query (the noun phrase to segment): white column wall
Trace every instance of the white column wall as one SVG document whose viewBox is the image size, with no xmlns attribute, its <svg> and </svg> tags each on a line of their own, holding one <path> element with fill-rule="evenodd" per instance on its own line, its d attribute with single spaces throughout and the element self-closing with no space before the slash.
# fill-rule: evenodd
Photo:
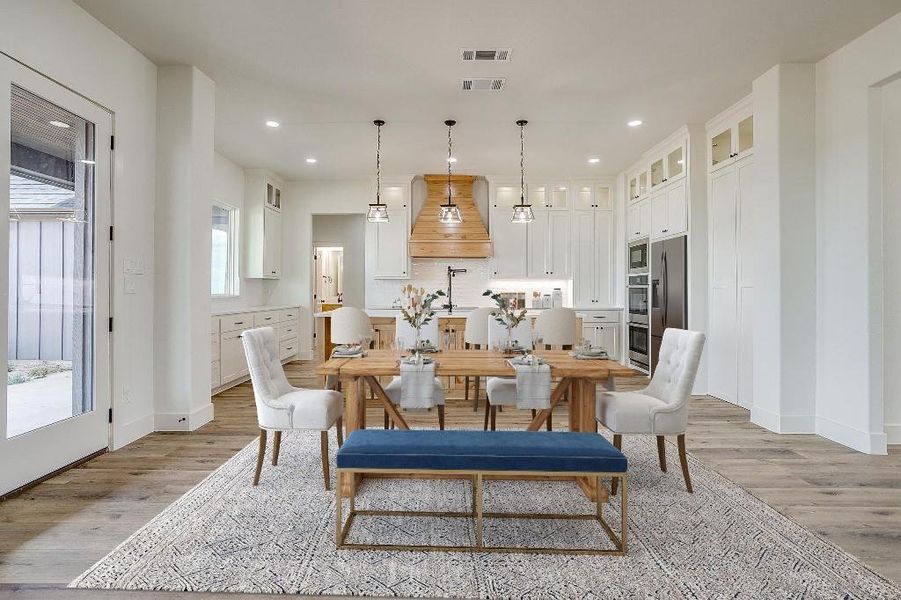
<svg viewBox="0 0 901 600">
<path fill-rule="evenodd" d="M 211 218 L 215 92 L 212 80 L 192 66 L 164 66 L 158 70 L 157 199 L 155 247 L 157 269 L 160 274 L 156 290 L 156 324 L 154 340 L 156 393 L 156 430 L 193 430 L 212 419 L 213 407 L 210 401 L 210 328 L 211 298 L 210 294 Z"/>
<path fill-rule="evenodd" d="M 882 127 L 883 150 L 882 164 L 888 167 L 883 174 L 883 243 L 884 297 L 886 301 L 884 312 L 884 366 L 901 365 L 901 311 L 897 304 L 897 299 L 901 298 L 901 222 L 901 144 L 901 77 L 882 87 Z M 885 430 L 888 444 L 901 444 L 901 377 L 890 367 L 884 369 L 883 385 Z"/>
<path fill-rule="evenodd" d="M 754 194 L 756 205 L 753 281 L 755 285 L 754 370 L 752 421 L 771 430 L 784 433 L 809 433 L 814 431 L 815 418 L 816 366 L 815 362 L 816 326 L 814 298 L 817 294 L 815 274 L 817 256 L 816 252 L 814 132 L 815 73 L 813 64 L 783 64 L 775 66 L 753 82 L 755 163 Z"/>
</svg>

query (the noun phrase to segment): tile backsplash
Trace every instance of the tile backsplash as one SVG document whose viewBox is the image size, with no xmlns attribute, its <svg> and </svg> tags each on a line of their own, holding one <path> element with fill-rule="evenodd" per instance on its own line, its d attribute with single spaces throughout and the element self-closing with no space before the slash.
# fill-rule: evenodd
<svg viewBox="0 0 901 600">
<path fill-rule="evenodd" d="M 368 308 L 390 308 L 393 302 L 400 297 L 402 286 L 408 283 L 424 288 L 429 291 L 440 289 L 446 291 L 447 285 L 447 266 L 467 269 L 467 273 L 458 274 L 453 281 L 454 304 L 460 306 L 489 306 L 490 302 L 481 294 L 487 289 L 509 292 L 525 292 L 527 306 L 531 306 L 532 291 L 550 294 L 554 288 L 562 288 L 564 306 L 571 306 L 571 280 L 496 280 L 491 278 L 490 260 L 484 259 L 415 259 L 412 263 L 412 277 L 407 280 L 366 279 L 366 302 Z"/>
</svg>

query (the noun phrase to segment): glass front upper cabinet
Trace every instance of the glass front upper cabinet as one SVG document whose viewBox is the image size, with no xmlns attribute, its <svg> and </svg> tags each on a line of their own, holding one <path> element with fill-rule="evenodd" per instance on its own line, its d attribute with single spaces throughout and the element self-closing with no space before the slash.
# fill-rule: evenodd
<svg viewBox="0 0 901 600">
<path fill-rule="evenodd" d="M 664 162 L 662 158 L 652 162 L 650 170 L 650 184 L 652 189 L 655 188 L 664 182 Z"/>
<path fill-rule="evenodd" d="M 568 198 L 568 187 L 565 185 L 553 185 L 549 195 L 548 207 L 556 209 L 565 209 L 569 207 Z"/>
<path fill-rule="evenodd" d="M 753 148 L 753 115 L 752 115 L 745 118 L 738 123 L 738 154 L 742 154 Z"/>
<path fill-rule="evenodd" d="M 668 153 L 666 159 L 666 165 L 667 173 L 666 180 L 669 181 L 675 179 L 684 174 L 685 170 L 684 149 L 684 145 L 680 145 Z"/>
<path fill-rule="evenodd" d="M 595 185 L 594 200 L 595 209 L 596 208 L 607 210 L 611 210 L 613 209 L 611 189 L 608 185 Z"/>
<path fill-rule="evenodd" d="M 638 181 L 637 176 L 633 176 L 629 181 L 629 199 L 632 200 L 636 199 L 638 196 Z"/>
<path fill-rule="evenodd" d="M 574 208 L 578 210 L 589 210 L 595 207 L 594 196 L 592 187 L 589 185 L 580 185 L 576 187 L 575 201 Z"/>
<path fill-rule="evenodd" d="M 547 191 L 547 187 L 543 185 L 528 185 L 527 203 L 532 205 L 536 209 L 540 208 L 542 209 L 547 208 L 548 202 Z"/>
<path fill-rule="evenodd" d="M 731 126 L 721 132 L 715 135 L 711 139 L 710 155 L 711 159 L 711 166 L 715 166 L 731 158 L 732 156 L 732 129 Z"/>
<path fill-rule="evenodd" d="M 648 191 L 648 171 L 642 171 L 639 176 L 639 196 L 644 196 Z"/>
</svg>

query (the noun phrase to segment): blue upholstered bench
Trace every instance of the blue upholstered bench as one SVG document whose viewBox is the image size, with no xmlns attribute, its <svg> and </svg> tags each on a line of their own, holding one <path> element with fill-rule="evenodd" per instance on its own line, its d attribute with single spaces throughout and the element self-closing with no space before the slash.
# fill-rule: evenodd
<svg viewBox="0 0 901 600">
<path fill-rule="evenodd" d="M 410 550 L 468 550 L 514 552 L 546 552 L 584 554 L 625 554 L 627 547 L 627 458 L 603 437 L 594 433 L 505 431 L 462 431 L 364 429 L 353 431 L 337 454 L 336 544 L 340 548 Z M 400 477 L 425 474 L 458 475 L 471 479 L 473 488 L 473 504 L 471 512 L 446 512 L 359 510 L 355 509 L 355 483 L 359 474 L 388 474 Z M 565 476 L 594 479 L 597 489 L 594 514 L 559 514 L 482 513 L 483 477 L 501 477 L 506 476 Z M 388 515 L 466 517 L 475 519 L 476 546 L 443 546 L 364 544 L 348 543 L 347 537 L 354 519 L 358 515 Z M 614 545 L 614 549 L 508 547 L 484 546 L 482 532 L 482 518 L 506 518 L 579 519 L 597 520 Z M 607 496 L 605 482 L 617 479 L 622 487 L 620 531 L 618 536 L 604 519 L 602 508 Z M 350 510 L 346 524 L 342 517 L 343 501 L 349 499 Z"/>
</svg>

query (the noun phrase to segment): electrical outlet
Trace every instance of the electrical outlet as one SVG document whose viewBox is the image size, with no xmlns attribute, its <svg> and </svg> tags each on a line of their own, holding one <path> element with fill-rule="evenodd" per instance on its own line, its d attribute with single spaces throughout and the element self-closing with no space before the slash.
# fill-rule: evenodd
<svg viewBox="0 0 901 600">
<path fill-rule="evenodd" d="M 134 278 L 126 276 L 123 280 L 123 290 L 124 294 L 136 294 L 136 282 Z"/>
</svg>

